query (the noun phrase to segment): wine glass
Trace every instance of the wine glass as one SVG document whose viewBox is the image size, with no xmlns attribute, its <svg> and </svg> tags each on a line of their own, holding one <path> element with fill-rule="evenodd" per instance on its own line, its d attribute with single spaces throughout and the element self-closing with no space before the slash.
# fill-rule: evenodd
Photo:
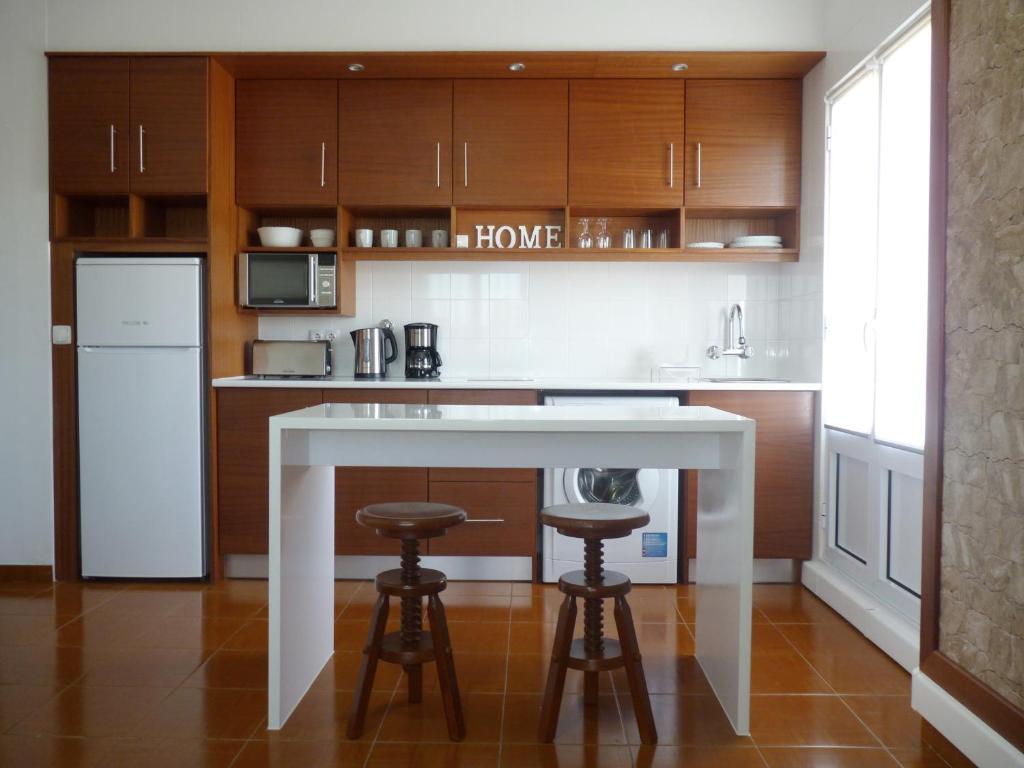
<svg viewBox="0 0 1024 768">
<path fill-rule="evenodd" d="M 600 249 L 608 249 L 611 245 L 611 236 L 607 229 L 608 219 L 603 217 L 597 219 L 597 224 L 598 230 L 596 236 L 596 247 Z"/>
<path fill-rule="evenodd" d="M 589 226 L 590 220 L 586 217 L 581 217 L 578 221 L 578 226 L 579 230 L 576 239 L 577 247 L 582 248 L 591 248 L 593 245 L 593 239 L 589 231 Z"/>
</svg>

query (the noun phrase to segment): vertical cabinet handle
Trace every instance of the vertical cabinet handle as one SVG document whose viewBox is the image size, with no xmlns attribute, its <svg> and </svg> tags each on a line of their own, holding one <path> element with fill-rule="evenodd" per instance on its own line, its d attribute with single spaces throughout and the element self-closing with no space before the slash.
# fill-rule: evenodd
<svg viewBox="0 0 1024 768">
<path fill-rule="evenodd" d="M 322 141 L 321 146 L 321 156 L 320 179 L 320 184 L 321 188 L 325 187 L 325 163 L 326 143 Z"/>
<path fill-rule="evenodd" d="M 702 147 L 701 142 L 697 142 L 696 155 L 697 162 L 696 183 L 696 187 L 700 190 L 702 182 Z"/>
<path fill-rule="evenodd" d="M 139 170 L 140 174 L 145 172 L 144 157 L 144 137 L 145 133 L 142 123 L 139 126 Z"/>
<path fill-rule="evenodd" d="M 669 148 L 669 184 L 670 188 L 674 188 L 674 143 L 670 143 Z"/>
<path fill-rule="evenodd" d="M 116 140 L 116 127 L 111 123 L 109 132 L 110 146 L 109 150 L 110 156 L 110 172 L 115 173 L 117 169 L 115 156 L 116 156 L 115 146 Z"/>
<path fill-rule="evenodd" d="M 436 187 L 440 189 L 440 142 L 436 142 Z"/>
<path fill-rule="evenodd" d="M 464 187 L 468 187 L 468 142 L 464 142 Z"/>
</svg>

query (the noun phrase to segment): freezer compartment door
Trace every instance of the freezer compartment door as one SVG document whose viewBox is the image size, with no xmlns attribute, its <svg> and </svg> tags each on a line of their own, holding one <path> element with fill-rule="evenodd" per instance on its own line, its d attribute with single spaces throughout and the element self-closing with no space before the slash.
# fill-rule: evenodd
<svg viewBox="0 0 1024 768">
<path fill-rule="evenodd" d="M 78 373 L 82 576 L 98 577 L 189 578 L 205 576 L 205 476 L 201 350 L 196 348 L 79 348 Z"/>
<path fill-rule="evenodd" d="M 150 260 L 82 257 L 76 263 L 77 319 L 77 337 L 79 346 L 200 346 L 202 342 L 202 262 L 195 258 L 154 258 Z"/>
</svg>

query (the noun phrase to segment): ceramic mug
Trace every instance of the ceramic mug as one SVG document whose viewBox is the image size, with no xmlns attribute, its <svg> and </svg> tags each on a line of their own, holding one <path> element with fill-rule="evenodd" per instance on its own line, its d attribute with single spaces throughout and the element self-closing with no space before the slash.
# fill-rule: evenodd
<svg viewBox="0 0 1024 768">
<path fill-rule="evenodd" d="M 436 229 L 431 231 L 431 245 L 435 248 L 447 248 L 449 242 L 447 230 L 441 229 Z"/>
<path fill-rule="evenodd" d="M 407 229 L 405 232 L 405 246 L 411 248 L 419 248 L 422 244 L 422 232 L 418 229 Z"/>
<path fill-rule="evenodd" d="M 366 248 L 372 247 L 373 241 L 373 229 L 356 229 L 356 243 L 357 247 Z"/>
<path fill-rule="evenodd" d="M 394 229 L 382 229 L 380 233 L 380 243 L 382 247 L 389 248 L 396 248 L 398 245 L 398 230 Z"/>
</svg>

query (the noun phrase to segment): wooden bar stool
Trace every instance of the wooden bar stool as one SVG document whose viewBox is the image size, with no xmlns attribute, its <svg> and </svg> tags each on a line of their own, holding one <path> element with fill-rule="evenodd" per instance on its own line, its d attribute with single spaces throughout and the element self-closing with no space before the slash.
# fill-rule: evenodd
<svg viewBox="0 0 1024 768">
<path fill-rule="evenodd" d="M 620 572 L 603 570 L 603 539 L 624 537 L 649 522 L 649 514 L 628 506 L 602 503 L 553 505 L 542 511 L 542 522 L 557 529 L 560 534 L 584 539 L 584 569 L 568 572 L 559 579 L 559 588 L 566 596 L 560 608 L 540 719 L 539 737 L 541 742 L 552 742 L 555 736 L 567 668 L 584 672 L 584 704 L 597 705 L 600 672 L 621 667 L 625 668 L 641 740 L 645 744 L 656 744 L 657 736 L 631 612 L 625 597 L 632 587 L 629 578 Z M 619 641 L 603 637 L 603 598 L 614 598 L 614 614 Z M 584 637 L 573 640 L 577 597 L 584 598 Z"/>
<path fill-rule="evenodd" d="M 401 664 L 408 677 L 408 700 L 413 704 L 422 700 L 422 663 L 436 662 L 441 694 L 450 738 L 458 742 L 465 737 L 465 727 L 444 608 L 438 596 L 447 586 L 446 575 L 439 571 L 419 567 L 419 540 L 443 535 L 449 527 L 462 523 L 467 518 L 464 510 L 449 505 L 421 502 L 396 502 L 371 505 L 357 511 L 356 518 L 361 525 L 375 529 L 378 535 L 401 540 L 401 568 L 381 572 L 374 581 L 379 595 L 372 615 L 369 633 L 357 681 L 355 697 L 347 728 L 347 736 L 353 740 L 361 735 L 378 660 Z M 401 631 L 385 634 L 390 597 L 401 598 Z M 428 596 L 429 632 L 422 630 L 422 596 Z"/>
</svg>

